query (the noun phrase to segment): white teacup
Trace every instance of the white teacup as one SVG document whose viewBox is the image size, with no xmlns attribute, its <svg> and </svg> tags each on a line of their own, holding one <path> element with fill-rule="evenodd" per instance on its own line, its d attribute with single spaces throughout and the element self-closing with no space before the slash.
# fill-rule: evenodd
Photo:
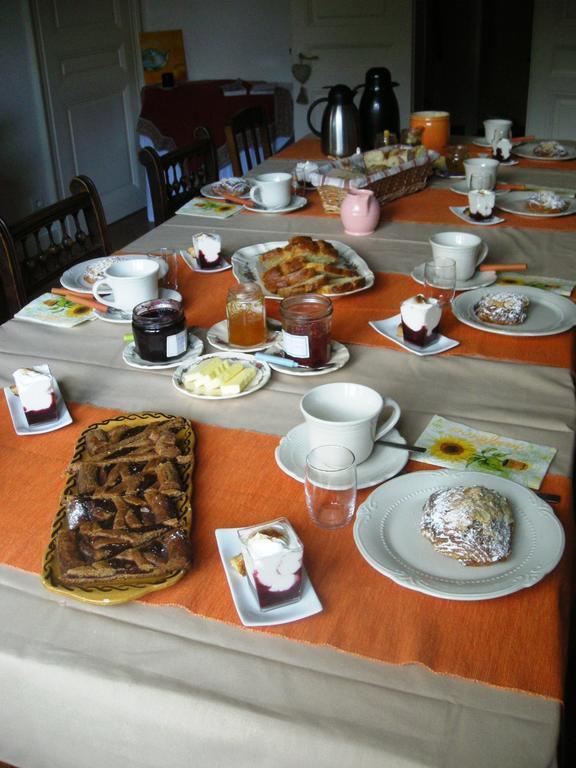
<svg viewBox="0 0 576 768">
<path fill-rule="evenodd" d="M 159 266 L 157 261 L 150 259 L 120 259 L 108 267 L 104 272 L 104 276 L 93 285 L 92 290 L 94 297 L 103 304 L 130 314 L 134 307 L 138 304 L 158 297 L 158 288 Z M 112 301 L 100 294 L 100 286 L 107 286 L 113 295 Z"/>
<path fill-rule="evenodd" d="M 270 209 L 287 207 L 290 203 L 292 195 L 292 174 L 283 172 L 276 173 L 266 173 L 253 177 L 254 185 L 250 191 L 250 196 L 253 201 L 262 206 Z"/>
<path fill-rule="evenodd" d="M 476 235 L 464 232 L 443 232 L 433 235 L 429 240 L 433 254 L 434 261 L 441 261 L 447 258 L 452 259 L 456 265 L 456 279 L 461 282 L 471 278 L 479 265 L 486 257 L 489 247 Z"/>
<path fill-rule="evenodd" d="M 388 397 L 383 397 L 377 392 L 363 385 L 352 383 L 332 383 L 316 387 L 303 396 L 300 407 L 307 424 L 309 450 L 325 445 L 341 445 L 352 451 L 358 464 L 366 460 L 371 454 L 376 440 L 382 437 L 394 427 L 400 418 L 400 408 L 394 400 Z M 379 423 L 381 413 L 384 407 L 392 407 L 392 413 L 383 423 Z"/>
<path fill-rule="evenodd" d="M 500 138 L 509 138 L 512 126 L 512 121 L 505 119 L 490 119 L 484 121 L 485 137 L 487 143 L 492 144 L 497 133 Z"/>
<path fill-rule="evenodd" d="M 464 160 L 464 165 L 467 189 L 470 189 L 470 183 L 473 176 L 478 177 L 482 177 L 485 181 L 485 189 L 494 189 L 496 185 L 497 174 L 499 165 L 499 161 L 491 158 L 482 158 L 478 157 Z"/>
</svg>

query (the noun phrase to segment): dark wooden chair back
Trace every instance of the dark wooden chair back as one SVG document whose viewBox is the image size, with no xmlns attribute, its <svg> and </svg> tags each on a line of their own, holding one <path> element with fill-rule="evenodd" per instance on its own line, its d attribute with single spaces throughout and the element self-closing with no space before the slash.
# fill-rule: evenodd
<svg viewBox="0 0 576 768">
<path fill-rule="evenodd" d="M 11 316 L 31 300 L 56 284 L 62 272 L 71 266 L 87 259 L 108 255 L 111 251 L 105 217 L 99 195 L 91 179 L 81 175 L 73 178 L 70 183 L 71 196 L 42 209 L 11 225 L 0 218 L 0 274 L 9 311 Z"/>
<path fill-rule="evenodd" d="M 194 143 L 160 155 L 152 148 L 147 147 L 139 151 L 139 159 L 146 170 L 153 209 L 154 222 L 157 226 L 173 216 L 179 208 L 199 193 L 202 186 L 218 179 L 218 167 L 214 145 L 211 138 L 199 138 Z"/>
<path fill-rule="evenodd" d="M 236 113 L 225 126 L 225 133 L 228 152 L 231 159 L 233 170 L 235 176 L 242 176 L 245 171 L 250 169 L 262 162 L 272 154 L 266 114 L 262 107 L 254 106 L 242 110 Z M 243 153 L 246 169 L 243 170 L 241 159 Z"/>
</svg>

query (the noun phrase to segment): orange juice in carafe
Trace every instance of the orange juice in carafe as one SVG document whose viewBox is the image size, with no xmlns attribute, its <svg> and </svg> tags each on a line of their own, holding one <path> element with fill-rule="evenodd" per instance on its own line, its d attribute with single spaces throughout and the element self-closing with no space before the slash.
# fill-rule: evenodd
<svg viewBox="0 0 576 768">
<path fill-rule="evenodd" d="M 263 343 L 266 339 L 266 320 L 264 296 L 260 287 L 255 283 L 242 283 L 230 288 L 228 292 L 226 309 L 228 329 L 229 344 L 241 347 L 251 347 Z"/>
</svg>

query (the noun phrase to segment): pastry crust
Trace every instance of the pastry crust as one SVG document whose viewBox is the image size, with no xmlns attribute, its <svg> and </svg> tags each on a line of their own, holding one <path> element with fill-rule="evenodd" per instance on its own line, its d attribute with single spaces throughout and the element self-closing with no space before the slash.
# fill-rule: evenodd
<svg viewBox="0 0 576 768">
<path fill-rule="evenodd" d="M 513 293 L 504 292 L 484 295 L 474 306 L 474 311 L 476 315 L 481 321 L 493 324 L 502 325 L 517 325 L 523 323 L 526 319 L 530 301 L 528 297 L 519 293 Z"/>
</svg>

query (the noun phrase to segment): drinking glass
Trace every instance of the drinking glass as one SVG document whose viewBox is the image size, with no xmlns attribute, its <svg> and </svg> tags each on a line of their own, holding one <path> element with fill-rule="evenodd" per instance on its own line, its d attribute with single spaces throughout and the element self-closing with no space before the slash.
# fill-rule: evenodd
<svg viewBox="0 0 576 768">
<path fill-rule="evenodd" d="M 427 299 L 435 301 L 442 307 L 450 304 L 455 295 L 456 279 L 456 265 L 455 260 L 445 257 L 434 260 L 425 264 L 424 277 L 424 294 Z"/>
<path fill-rule="evenodd" d="M 314 449 L 307 455 L 305 473 L 305 493 L 307 506 L 311 519 L 319 526 L 326 529 L 337 529 L 345 526 L 351 521 L 355 510 L 357 485 L 356 478 L 356 464 L 354 454 L 346 447 L 335 445 L 324 445 Z"/>
<path fill-rule="evenodd" d="M 172 249 L 163 247 L 148 253 L 149 257 L 154 259 L 159 262 L 160 268 L 159 286 L 162 288 L 178 291 L 178 252 Z"/>
</svg>

